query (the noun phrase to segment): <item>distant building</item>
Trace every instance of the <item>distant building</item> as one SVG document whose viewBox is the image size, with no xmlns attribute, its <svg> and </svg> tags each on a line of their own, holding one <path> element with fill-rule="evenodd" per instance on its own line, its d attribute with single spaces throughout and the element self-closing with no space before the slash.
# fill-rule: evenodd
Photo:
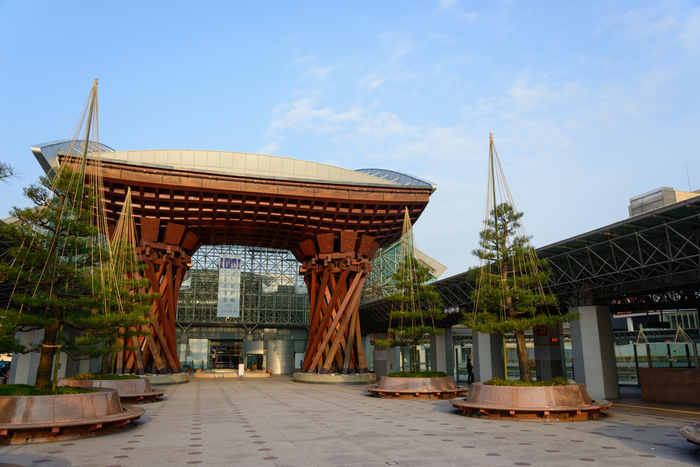
<svg viewBox="0 0 700 467">
<path fill-rule="evenodd" d="M 666 187 L 662 187 L 631 198 L 630 199 L 629 213 L 630 217 L 636 216 L 646 212 L 650 211 L 695 197 L 700 195 L 700 189 L 693 192 L 677 191 L 672 188 Z"/>
</svg>

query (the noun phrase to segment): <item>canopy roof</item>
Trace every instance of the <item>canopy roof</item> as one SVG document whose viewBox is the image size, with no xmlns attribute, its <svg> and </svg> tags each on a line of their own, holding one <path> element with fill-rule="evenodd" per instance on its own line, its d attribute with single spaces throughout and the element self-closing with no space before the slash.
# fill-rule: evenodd
<svg viewBox="0 0 700 467">
<path fill-rule="evenodd" d="M 123 205 L 127 190 L 131 187 L 134 213 L 138 223 L 141 217 L 160 218 L 163 230 L 168 222 L 184 225 L 198 236 L 203 244 L 235 244 L 293 250 L 299 243 L 318 234 L 350 230 L 375 237 L 380 246 L 392 243 L 400 237 L 404 208 L 408 208 L 411 221 L 416 222 L 437 186 L 411 176 L 379 169 L 350 170 L 317 163 L 264 155 L 232 152 L 180 150 L 114 151 L 107 146 L 91 143 L 89 153 L 100 152 L 108 214 L 114 222 Z M 67 141 L 57 141 L 32 147 L 32 151 L 47 172 L 60 163 L 75 163 L 79 147 L 71 154 L 66 154 Z"/>
</svg>

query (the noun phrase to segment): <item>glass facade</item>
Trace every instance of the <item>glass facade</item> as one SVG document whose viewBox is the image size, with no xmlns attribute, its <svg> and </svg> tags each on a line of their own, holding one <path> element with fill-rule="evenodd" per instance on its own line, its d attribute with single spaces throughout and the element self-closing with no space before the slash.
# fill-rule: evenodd
<svg viewBox="0 0 700 467">
<path fill-rule="evenodd" d="M 396 292 L 394 285 L 393 276 L 402 260 L 401 255 L 401 239 L 393 244 L 380 248 L 372 261 L 372 270 L 369 275 L 364 286 L 361 300 L 361 304 L 371 303 L 371 302 L 382 299 Z M 431 270 L 431 276 L 429 283 L 437 280 L 432 274 L 434 271 Z"/>
<path fill-rule="evenodd" d="M 202 246 L 192 257 L 192 265 L 185 278 L 178 300 L 177 322 L 183 324 L 219 324 L 309 325 L 309 305 L 306 285 L 299 273 L 299 263 L 289 251 L 243 246 Z M 379 250 L 372 262 L 372 269 L 363 288 L 361 303 L 367 303 L 384 298 L 394 292 L 392 276 L 400 263 L 400 241 Z M 242 258 L 240 318 L 217 317 L 217 310 L 219 275 L 219 257 L 228 255 L 238 255 Z"/>
<path fill-rule="evenodd" d="M 361 299 L 361 304 L 370 303 L 374 301 L 379 300 L 395 292 L 392 275 L 395 273 L 401 260 L 400 255 L 400 240 L 393 244 L 379 249 L 372 262 L 372 270 L 369 274 L 365 283 Z"/>
<path fill-rule="evenodd" d="M 241 246 L 202 246 L 192 257 L 192 266 L 187 274 L 178 299 L 177 322 L 181 324 L 238 324 L 253 325 L 258 324 L 287 326 L 291 325 L 306 326 L 309 320 L 309 305 L 306 285 L 299 273 L 299 263 L 289 251 Z M 240 317 L 234 318 L 217 317 L 218 290 L 219 278 L 218 270 L 219 258 L 223 255 L 239 255 L 242 261 L 240 300 Z"/>
<path fill-rule="evenodd" d="M 235 367 L 241 357 L 240 343 L 245 335 L 244 326 L 247 330 L 258 328 L 253 333 L 255 339 L 262 339 L 257 333 L 265 331 L 295 328 L 306 331 L 309 323 L 309 300 L 306 286 L 299 272 L 299 263 L 289 251 L 243 246 L 208 246 L 204 245 L 192 257 L 192 265 L 185 278 L 179 296 L 176 320 L 182 330 L 194 339 L 207 340 L 210 349 L 208 367 Z M 400 262 L 400 241 L 379 250 L 372 262 L 372 270 L 364 286 L 361 301 L 366 303 L 381 299 L 395 292 L 392 277 Z M 235 318 L 216 317 L 219 294 L 219 272 L 220 256 L 238 255 L 241 259 L 240 316 Z M 402 348 L 402 367 L 406 370 L 410 369 L 411 351 Z M 429 360 L 429 345 L 426 340 L 425 351 L 421 351 L 421 368 L 427 369 Z M 198 355 L 191 358 L 206 366 L 206 354 Z M 370 369 L 373 365 L 371 346 L 366 352 Z"/>
</svg>

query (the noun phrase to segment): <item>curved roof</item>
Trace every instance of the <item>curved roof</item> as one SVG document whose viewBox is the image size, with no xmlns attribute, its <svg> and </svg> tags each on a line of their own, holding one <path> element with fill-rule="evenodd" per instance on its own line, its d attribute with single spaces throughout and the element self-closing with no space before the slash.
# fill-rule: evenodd
<svg viewBox="0 0 700 467">
<path fill-rule="evenodd" d="M 184 226 L 205 244 L 235 244 L 293 250 L 303 241 L 320 234 L 352 231 L 373 237 L 380 246 L 392 243 L 400 237 L 406 209 L 412 223 L 416 222 L 427 205 L 435 186 L 414 177 L 376 169 L 366 173 L 316 163 L 265 155 L 230 152 L 175 150 L 141 151 L 113 151 L 107 146 L 90 147 L 91 153 L 101 150 L 102 167 L 101 174 L 109 223 L 115 222 L 130 189 L 133 211 L 137 224 L 144 218 L 160 219 L 162 230 L 168 222 Z M 68 147 L 66 142 L 54 142 L 32 147 L 32 151 L 47 172 L 60 163 L 76 164 L 83 151 Z"/>
<path fill-rule="evenodd" d="M 58 156 L 59 152 L 63 154 L 68 153 L 83 153 L 85 141 L 83 140 L 75 142 L 73 147 L 71 147 L 71 142 L 66 140 L 59 140 L 32 146 L 31 150 L 46 173 L 50 172 L 53 168 L 58 166 Z M 88 149 L 88 153 L 93 153 L 100 152 L 103 154 L 109 152 L 114 152 L 114 150 L 108 146 L 103 144 L 90 141 Z"/>
<path fill-rule="evenodd" d="M 386 169 L 374 168 L 366 168 L 364 169 L 357 169 L 356 171 L 360 172 L 395 183 L 397 183 L 405 187 L 415 186 L 423 188 L 430 187 L 432 194 L 437 188 L 437 186 L 427 181 L 411 175 Z"/>
<path fill-rule="evenodd" d="M 431 193 L 438 187 L 412 176 L 382 169 L 371 169 L 351 170 L 319 163 L 275 156 L 248 153 L 199 150 L 155 150 L 115 151 L 108 146 L 91 143 L 90 153 L 101 151 L 101 157 L 104 161 L 149 167 L 248 177 L 265 179 L 347 184 L 355 185 L 412 188 L 421 188 L 432 187 Z M 82 146 L 71 149 L 66 141 L 56 141 L 32 147 L 33 152 L 46 171 L 55 164 L 54 160 L 59 153 L 64 154 L 82 153 Z"/>
</svg>

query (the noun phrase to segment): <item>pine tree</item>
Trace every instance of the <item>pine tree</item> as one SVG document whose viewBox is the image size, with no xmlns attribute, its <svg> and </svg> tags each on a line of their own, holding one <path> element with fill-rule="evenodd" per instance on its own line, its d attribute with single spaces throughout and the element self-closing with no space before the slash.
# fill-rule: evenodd
<svg viewBox="0 0 700 467">
<path fill-rule="evenodd" d="M 438 292 L 428 282 L 431 278 L 429 268 L 422 266 L 414 256 L 406 255 L 393 275 L 394 285 L 397 292 L 385 298 L 394 304 L 394 310 L 390 312 L 390 317 L 395 326 L 390 327 L 388 332 L 393 338 L 376 341 L 378 345 L 389 347 L 404 346 L 411 346 L 413 357 L 413 372 L 418 372 L 418 347 L 424 336 L 442 334 L 443 330 L 435 328 L 435 322 L 444 319 L 444 312 L 442 308 L 442 300 Z"/>
<path fill-rule="evenodd" d="M 50 390 L 57 347 L 74 359 L 92 358 L 113 352 L 116 337 L 129 337 L 144 332 L 134 330 L 149 322 L 144 319 L 149 296 L 133 292 L 147 285 L 138 279 L 138 266 L 130 258 L 128 245 L 117 246 L 110 251 L 106 239 L 95 226 L 98 203 L 92 190 L 83 186 L 83 179 L 65 167 L 52 179 L 43 176 L 38 183 L 24 189 L 25 194 L 36 206 L 25 209 L 14 208 L 12 215 L 18 219 L 17 223 L 0 225 L 0 237 L 12 245 L 0 267 L 0 281 L 11 283 L 14 290 L 8 309 L 0 311 L 0 342 L 5 347 L 12 346 L 14 351 L 25 353 L 41 350 L 35 388 L 41 390 Z M 16 332 L 40 330 L 44 331 L 44 340 L 29 347 L 21 347 L 12 337 Z M 62 341 L 62 331 L 65 324 L 82 331 L 82 337 Z M 125 268 L 115 269 L 114 261 L 130 262 L 132 274 L 124 274 Z"/>
<path fill-rule="evenodd" d="M 463 324 L 470 327 L 476 332 L 504 334 L 514 333 L 516 340 L 521 381 L 532 381 L 529 358 L 527 354 L 524 332 L 538 325 L 552 326 L 565 321 L 576 319 L 576 315 L 569 314 L 563 315 L 556 309 L 550 313 L 550 307 L 555 309 L 557 302 L 556 296 L 543 290 L 543 285 L 547 284 L 550 275 L 546 260 L 538 258 L 535 250 L 530 244 L 530 237 L 519 235 L 518 231 L 523 213 L 516 211 L 509 203 L 500 203 L 492 210 L 483 230 L 480 234 L 479 249 L 472 251 L 474 255 L 486 263 L 482 266 L 471 270 L 470 277 L 476 280 L 476 287 L 471 296 L 475 308 L 473 314 L 465 318 Z"/>
<path fill-rule="evenodd" d="M 8 181 L 7 179 L 17 176 L 16 170 L 10 165 L 4 162 L 0 162 L 0 180 L 7 183 Z"/>
</svg>

